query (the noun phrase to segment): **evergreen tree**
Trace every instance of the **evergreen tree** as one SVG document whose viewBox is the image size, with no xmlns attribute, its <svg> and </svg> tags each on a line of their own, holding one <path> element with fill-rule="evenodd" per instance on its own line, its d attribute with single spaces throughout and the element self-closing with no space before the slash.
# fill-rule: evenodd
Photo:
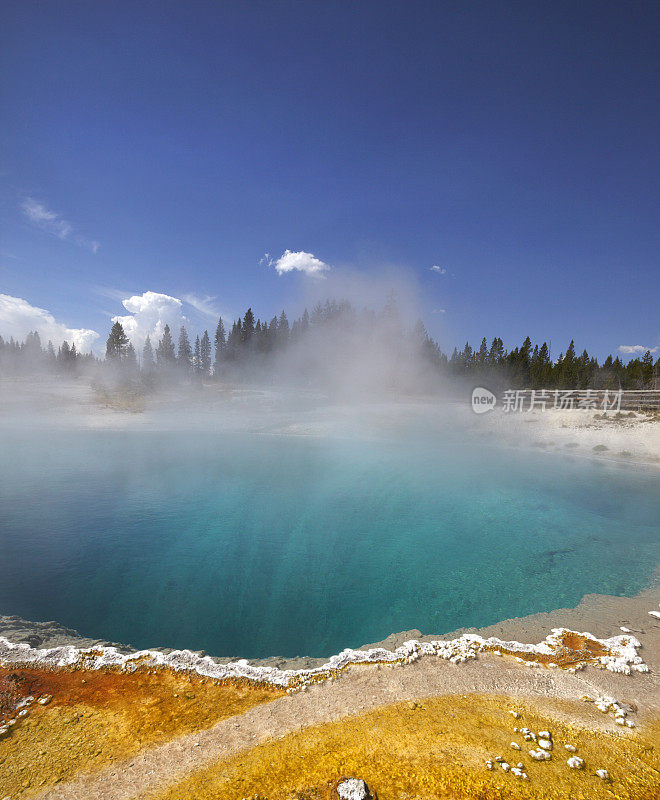
<svg viewBox="0 0 660 800">
<path fill-rule="evenodd" d="M 487 342 L 485 337 L 483 337 L 478 354 L 477 359 L 479 365 L 484 365 L 488 360 L 488 349 Z"/>
<path fill-rule="evenodd" d="M 196 335 L 195 343 L 194 347 L 193 366 L 193 370 L 197 375 L 201 375 L 202 370 L 201 365 L 201 353 L 200 340 L 199 335 Z"/>
<path fill-rule="evenodd" d="M 654 371 L 653 359 L 650 350 L 647 350 L 641 361 L 641 368 L 643 388 L 652 388 L 653 383 Z"/>
<path fill-rule="evenodd" d="M 175 362 L 175 353 L 174 344 L 171 335 L 169 325 L 166 324 L 163 331 L 163 335 L 158 344 L 156 352 L 157 362 L 159 367 L 163 367 L 172 366 Z"/>
<path fill-rule="evenodd" d="M 144 345 L 142 353 L 142 369 L 147 372 L 151 371 L 154 366 L 154 354 L 149 335 L 147 335 Z"/>
<path fill-rule="evenodd" d="M 577 382 L 575 350 L 574 342 L 572 339 L 566 352 L 561 361 L 561 366 L 558 372 L 558 377 L 561 388 L 571 388 L 575 387 Z"/>
<path fill-rule="evenodd" d="M 215 353 L 214 370 L 215 374 L 219 374 L 221 362 L 223 358 L 227 344 L 226 339 L 226 333 L 222 318 L 220 317 L 217 325 L 214 339 Z"/>
<path fill-rule="evenodd" d="M 462 363 L 465 368 L 471 367 L 473 362 L 473 353 L 472 348 L 467 341 L 461 356 Z"/>
<path fill-rule="evenodd" d="M 181 326 L 178 343 L 177 364 L 186 373 L 190 371 L 192 364 L 192 350 L 187 332 L 184 326 Z"/>
<path fill-rule="evenodd" d="M 255 332 L 255 322 L 253 312 L 249 307 L 244 316 L 241 331 L 241 342 L 246 345 L 250 342 Z"/>
<path fill-rule="evenodd" d="M 124 331 L 123 327 L 120 322 L 116 321 L 113 325 L 106 343 L 106 359 L 120 361 L 125 358 L 127 350 L 130 342 Z"/>
<path fill-rule="evenodd" d="M 207 378 L 211 373 L 211 344 L 207 329 L 205 330 L 200 343 L 200 366 L 202 374 Z"/>
<path fill-rule="evenodd" d="M 125 364 L 130 370 L 137 371 L 138 366 L 137 361 L 137 356 L 133 344 L 129 342 L 128 346 L 126 348 L 124 359 Z"/>
<path fill-rule="evenodd" d="M 285 311 L 283 310 L 278 320 L 277 329 L 277 339 L 278 345 L 284 347 L 288 343 L 290 332 L 289 323 Z"/>
<path fill-rule="evenodd" d="M 242 320 L 239 316 L 238 321 L 233 321 L 232 328 L 227 338 L 227 345 L 225 353 L 226 360 L 234 360 L 237 356 L 241 343 Z"/>
<path fill-rule="evenodd" d="M 71 350 L 66 339 L 62 343 L 62 344 L 58 350 L 58 361 L 63 365 L 67 364 L 70 360 Z"/>
</svg>

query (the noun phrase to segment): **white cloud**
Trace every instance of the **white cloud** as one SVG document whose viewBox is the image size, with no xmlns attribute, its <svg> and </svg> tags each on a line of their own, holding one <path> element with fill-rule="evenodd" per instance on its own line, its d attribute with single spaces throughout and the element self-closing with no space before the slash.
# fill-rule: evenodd
<svg viewBox="0 0 660 800">
<path fill-rule="evenodd" d="M 330 266 L 312 254 L 304 251 L 293 252 L 287 249 L 279 258 L 275 260 L 271 258 L 269 254 L 266 254 L 264 259 L 268 266 L 273 266 L 279 275 L 294 271 L 299 271 L 311 276 L 318 277 L 324 277 L 323 272 L 330 270 Z"/>
<path fill-rule="evenodd" d="M 206 295 L 205 297 L 201 298 L 192 293 L 189 293 L 183 296 L 183 300 L 200 313 L 206 316 L 216 319 L 222 314 L 217 310 L 213 304 L 213 301 L 217 298 Z"/>
<path fill-rule="evenodd" d="M 26 197 L 21 205 L 21 209 L 26 218 L 34 225 L 62 240 L 71 241 L 80 247 L 87 249 L 96 254 L 100 247 L 100 243 L 96 240 L 77 234 L 73 235 L 74 231 L 73 225 L 57 213 L 48 208 L 45 204 L 31 197 Z"/>
<path fill-rule="evenodd" d="M 140 295 L 135 295 L 121 302 L 130 315 L 112 317 L 112 321 L 121 323 L 127 335 L 138 350 L 142 347 L 147 336 L 150 336 L 152 343 L 155 347 L 163 332 L 165 325 L 169 325 L 174 339 L 176 340 L 180 326 L 187 321 L 182 310 L 183 303 L 180 299 L 161 293 L 147 291 Z"/>
<path fill-rule="evenodd" d="M 441 267 L 438 265 L 434 265 L 429 268 L 430 271 L 435 272 L 439 274 L 444 275 L 447 273 L 447 269 L 445 267 Z"/>
<path fill-rule="evenodd" d="M 435 313 L 439 313 L 443 314 L 446 313 L 446 309 L 442 308 L 436 308 L 438 309 L 433 309 L 432 313 L 437 314 Z"/>
<path fill-rule="evenodd" d="M 56 320 L 47 310 L 33 306 L 24 299 L 3 294 L 0 294 L 0 333 L 6 340 L 12 336 L 16 339 L 23 340 L 29 332 L 37 330 L 44 346 L 50 339 L 56 349 L 65 340 L 74 343 L 79 352 L 89 352 L 95 340 L 99 338 L 99 334 L 92 330 L 70 328 Z"/>
<path fill-rule="evenodd" d="M 657 352 L 660 348 L 659 346 L 654 347 L 650 347 L 639 345 L 622 345 L 618 347 L 619 351 L 625 354 L 634 355 L 642 355 L 649 351 L 653 353 Z"/>
</svg>

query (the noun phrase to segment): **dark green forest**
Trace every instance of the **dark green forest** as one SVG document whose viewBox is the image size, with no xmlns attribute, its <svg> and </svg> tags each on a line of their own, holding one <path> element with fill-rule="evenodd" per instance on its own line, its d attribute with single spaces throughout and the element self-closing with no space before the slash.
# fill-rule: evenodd
<svg viewBox="0 0 660 800">
<path fill-rule="evenodd" d="M 138 354 L 119 322 L 115 322 L 108 336 L 104 359 L 77 352 L 75 346 L 65 341 L 56 350 L 50 341 L 44 345 L 37 332 L 32 332 L 21 342 L 0 336 L 0 370 L 5 376 L 46 370 L 54 375 L 102 374 L 108 367 L 118 371 L 127 379 L 153 386 L 170 382 L 228 380 L 258 381 L 276 371 L 281 358 L 306 353 L 301 370 L 314 361 L 308 357 L 317 354 L 316 367 L 323 362 L 323 355 L 334 350 L 349 357 L 351 349 L 358 349 L 365 343 L 383 348 L 397 359 L 416 359 L 430 372 L 459 379 L 485 381 L 499 388 L 628 389 L 660 388 L 660 357 L 655 362 L 650 351 L 625 363 L 618 357 L 609 356 L 601 363 L 585 350 L 579 353 L 573 340 L 555 357 L 547 342 L 535 343 L 528 337 L 519 345 L 508 351 L 501 337 L 483 338 L 477 347 L 469 343 L 447 355 L 430 336 L 420 320 L 411 329 L 404 327 L 394 302 L 390 301 L 382 311 L 356 310 L 348 301 L 320 303 L 290 323 L 285 311 L 268 321 L 256 318 L 251 308 L 229 326 L 220 318 L 214 331 L 205 330 L 193 338 L 184 327 L 172 332 L 167 324 L 156 341 L 147 338 Z"/>
</svg>

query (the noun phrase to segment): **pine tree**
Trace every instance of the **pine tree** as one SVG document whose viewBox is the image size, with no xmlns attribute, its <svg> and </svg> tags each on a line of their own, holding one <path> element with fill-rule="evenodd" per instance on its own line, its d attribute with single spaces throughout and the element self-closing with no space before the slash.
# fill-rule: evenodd
<svg viewBox="0 0 660 800">
<path fill-rule="evenodd" d="M 124 331 L 123 327 L 118 320 L 113 325 L 106 343 L 106 359 L 121 361 L 125 356 L 130 342 Z"/>
<path fill-rule="evenodd" d="M 131 370 L 137 371 L 137 356 L 133 344 L 129 342 L 125 352 L 124 361 L 127 367 Z"/>
<path fill-rule="evenodd" d="M 199 335 L 196 335 L 195 343 L 194 347 L 193 366 L 193 370 L 197 375 L 201 375 L 201 357 L 200 340 Z"/>
<path fill-rule="evenodd" d="M 652 355 L 648 349 L 641 360 L 641 368 L 643 388 L 652 388 L 654 374 L 654 367 Z"/>
<path fill-rule="evenodd" d="M 244 316 L 241 331 L 241 340 L 242 344 L 248 344 L 251 340 L 255 332 L 255 322 L 253 312 L 249 307 Z"/>
<path fill-rule="evenodd" d="M 65 362 L 69 360 L 70 348 L 67 341 L 65 339 L 61 345 L 58 349 L 58 353 L 57 357 L 59 362 Z"/>
<path fill-rule="evenodd" d="M 205 330 L 201 340 L 200 349 L 200 365 L 202 374 L 206 377 L 211 374 L 211 344 L 207 329 Z"/>
<path fill-rule="evenodd" d="M 279 318 L 277 326 L 277 340 L 279 345 L 283 347 L 288 343 L 290 331 L 289 324 L 285 311 L 283 310 Z"/>
<path fill-rule="evenodd" d="M 480 347 L 477 359 L 479 364 L 483 365 L 487 362 L 488 358 L 488 351 L 487 342 L 485 337 L 483 337 Z"/>
<path fill-rule="evenodd" d="M 158 344 L 156 352 L 157 362 L 160 367 L 172 366 L 175 362 L 175 353 L 174 344 L 171 335 L 169 325 L 166 324 L 163 331 L 163 335 Z"/>
<path fill-rule="evenodd" d="M 559 372 L 559 378 L 562 388 L 570 389 L 575 387 L 577 377 L 576 372 L 575 345 L 572 339 L 562 360 L 561 369 Z"/>
<path fill-rule="evenodd" d="M 468 368 L 472 366 L 473 360 L 473 353 L 472 348 L 467 341 L 462 354 L 462 362 L 464 367 Z"/>
<path fill-rule="evenodd" d="M 242 322 L 241 318 L 239 316 L 238 321 L 233 322 L 231 331 L 229 333 L 227 339 L 227 344 L 225 352 L 225 356 L 226 360 L 234 360 L 237 356 L 240 345 Z"/>
<path fill-rule="evenodd" d="M 190 371 L 192 364 L 192 350 L 187 332 L 184 326 L 181 326 L 178 343 L 177 364 L 186 373 Z"/>
<path fill-rule="evenodd" d="M 149 335 L 147 335 L 144 345 L 142 353 L 142 369 L 148 372 L 152 370 L 154 366 L 154 354 Z"/>
<path fill-rule="evenodd" d="M 226 333 L 222 318 L 220 317 L 217 325 L 214 339 L 215 353 L 214 370 L 215 374 L 219 374 L 221 362 L 224 356 L 227 344 L 226 339 Z"/>
</svg>

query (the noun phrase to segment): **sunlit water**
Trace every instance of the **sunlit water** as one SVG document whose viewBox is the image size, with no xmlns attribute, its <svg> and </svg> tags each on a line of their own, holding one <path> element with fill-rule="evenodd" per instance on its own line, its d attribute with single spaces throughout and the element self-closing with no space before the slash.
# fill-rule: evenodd
<svg viewBox="0 0 660 800">
<path fill-rule="evenodd" d="M 657 474 L 522 449 L 505 448 L 453 435 L 370 441 L 236 434 L 62 431 L 43 436 L 3 433 L 0 455 L 0 613 L 60 622 L 87 635 L 136 645 L 186 647 L 225 656 L 326 655 L 413 628 L 435 634 L 578 603 L 584 593 L 634 594 L 647 583 L 658 561 L 658 521 L 660 514 Z"/>
</svg>

